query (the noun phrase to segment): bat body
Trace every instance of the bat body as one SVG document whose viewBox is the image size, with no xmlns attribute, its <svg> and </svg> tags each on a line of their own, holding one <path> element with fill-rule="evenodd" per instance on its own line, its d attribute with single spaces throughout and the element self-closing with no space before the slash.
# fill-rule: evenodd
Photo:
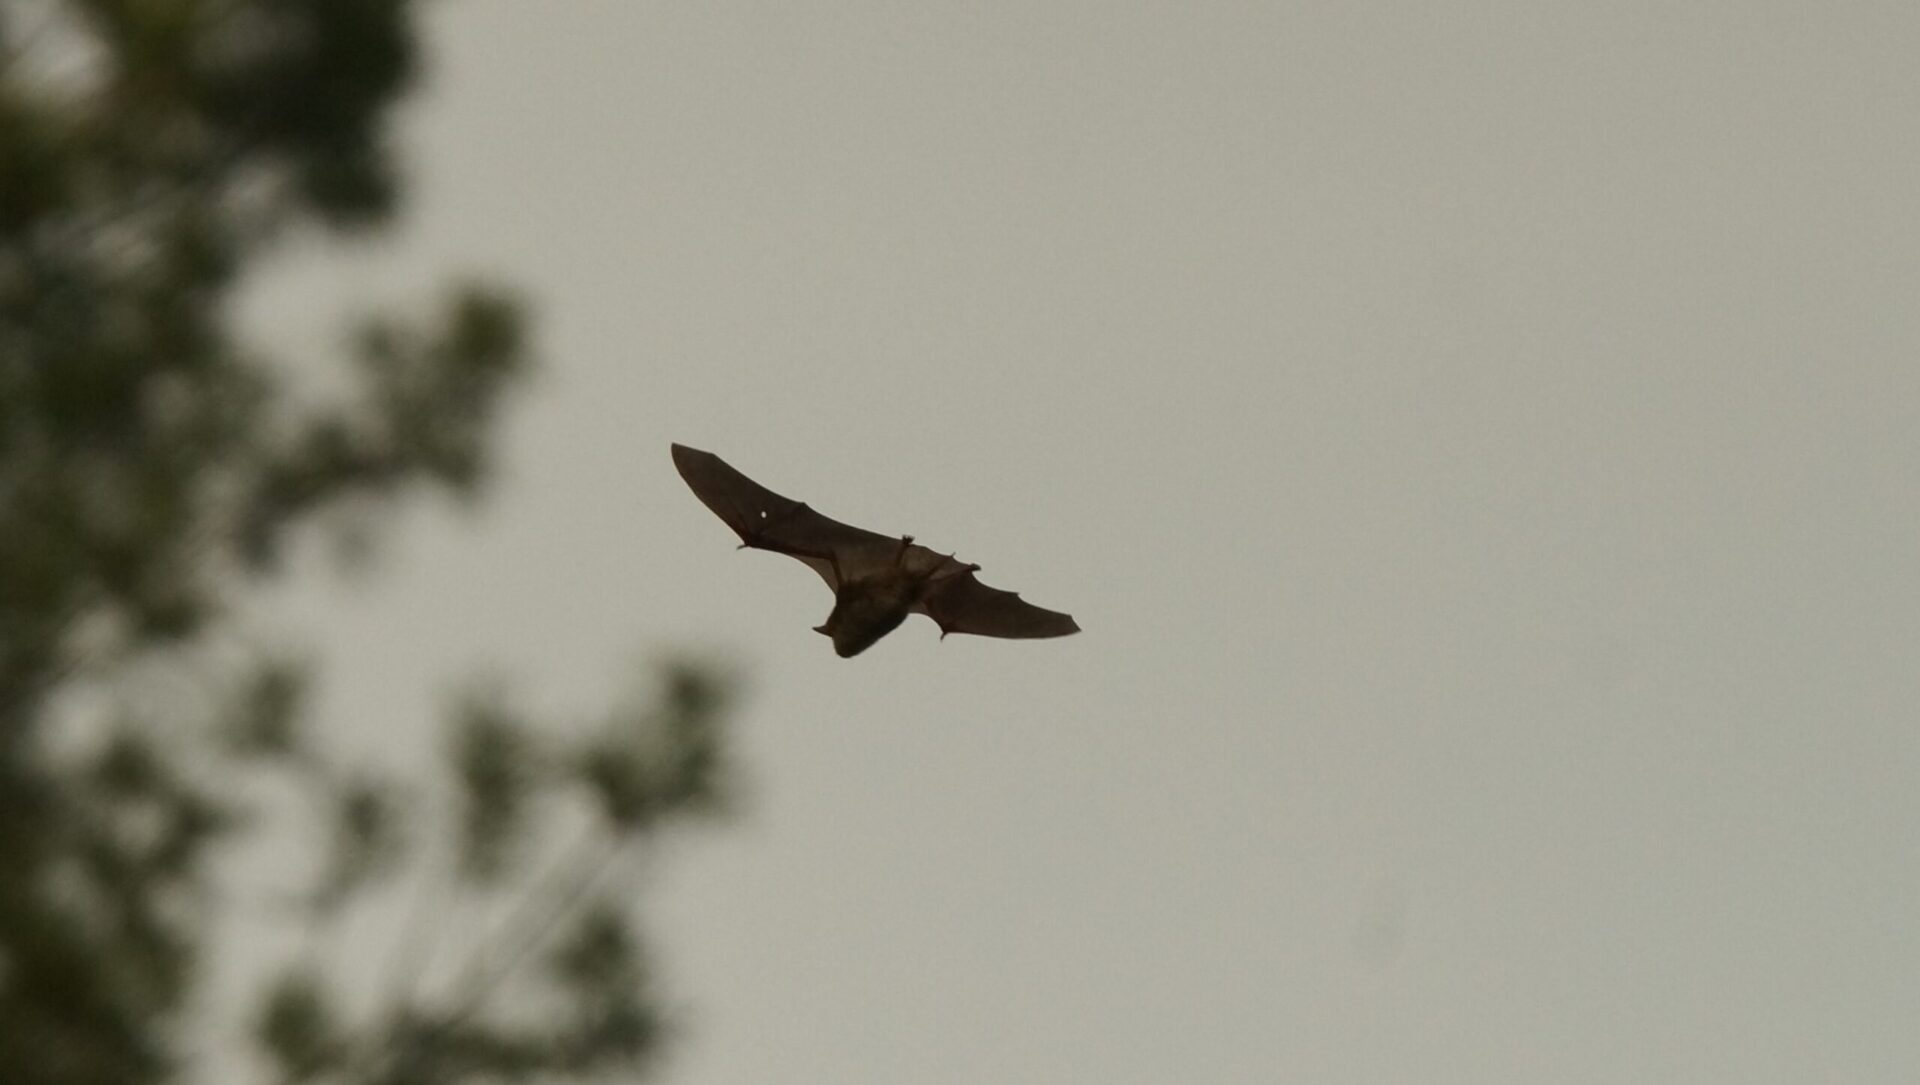
<svg viewBox="0 0 1920 1085">
<path fill-rule="evenodd" d="M 671 451 L 676 468 L 697 497 L 741 538 L 741 545 L 794 556 L 815 570 L 835 593 L 835 605 L 825 622 L 815 630 L 830 637 L 841 658 L 856 655 L 899 626 L 911 612 L 927 614 L 941 627 L 942 634 L 965 633 L 1006 638 L 1046 638 L 1080 631 L 1071 616 L 1025 603 L 1017 594 L 983 585 L 973 574 L 979 567 L 914 544 L 911 536 L 892 537 L 843 524 L 760 486 L 713 454 L 674 444 Z"/>
</svg>

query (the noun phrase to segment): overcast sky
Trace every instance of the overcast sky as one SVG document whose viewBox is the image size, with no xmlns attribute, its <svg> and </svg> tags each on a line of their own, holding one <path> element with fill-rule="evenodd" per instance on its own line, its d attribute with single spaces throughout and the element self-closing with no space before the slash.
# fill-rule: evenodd
<svg viewBox="0 0 1920 1085">
<path fill-rule="evenodd" d="M 411 516 L 366 588 L 314 576 L 276 603 L 328 662 L 323 714 L 349 749 L 397 758 L 430 748 L 448 687 L 487 664 L 556 715 L 592 713 L 650 655 L 692 646 L 736 661 L 750 682 L 737 727 L 742 813 L 656 863 L 645 909 L 685 1031 L 666 1078 L 681 1085 L 833 1083 L 1911 1083 L 1920 1064 L 1920 566 L 1920 8 L 1910 3 L 668 4 L 463 2 L 432 7 L 430 84 L 402 128 L 414 183 L 409 224 L 390 242 L 326 262 L 291 258 L 248 308 L 276 344 L 332 343 L 342 306 L 420 300 L 447 274 L 476 268 L 517 282 L 537 305 L 544 372 L 507 427 L 501 484 L 482 514 Z M 1045 643 L 949 638 L 919 618 L 853 661 L 812 633 L 831 601 L 806 568 L 735 543 L 672 471 L 669 442 L 693 444 L 835 517 L 960 553 L 991 583 L 1078 617 L 1083 635 Z"/>
</svg>

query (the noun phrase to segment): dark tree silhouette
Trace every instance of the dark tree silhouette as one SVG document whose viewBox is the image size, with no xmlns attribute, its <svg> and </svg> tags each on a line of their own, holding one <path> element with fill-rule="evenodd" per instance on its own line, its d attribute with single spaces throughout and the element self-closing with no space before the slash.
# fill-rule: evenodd
<svg viewBox="0 0 1920 1085">
<path fill-rule="evenodd" d="M 410 785 L 342 766 L 302 724 L 303 665 L 217 636 L 237 597 L 269 577 L 294 533 L 437 489 L 471 497 L 486 482 L 492 420 L 528 361 L 523 306 L 498 286 L 457 285 L 425 320 L 373 315 L 351 335 L 344 395 L 316 398 L 267 344 L 240 341 L 230 318 L 234 293 L 258 258 L 291 236 L 377 230 L 392 219 L 400 189 L 388 124 L 418 68 L 414 5 L 404 0 L 9 0 L 0 7 L 0 1062 L 6 1080 L 52 1085 L 130 1085 L 179 1079 L 247 1047 L 269 1080 L 386 1083 L 572 1079 L 637 1066 L 656 1049 L 662 1026 L 628 911 L 598 880 L 614 859 L 680 818 L 713 810 L 718 794 L 723 684 L 703 668 L 669 667 L 648 697 L 616 711 L 584 741 L 532 726 L 490 685 L 453 707 L 447 771 Z M 330 830 L 298 908 L 266 911 L 307 932 L 323 929 L 402 871 L 431 888 L 422 865 L 449 871 L 431 909 L 472 896 L 523 900 L 485 946 L 450 947 L 455 966 L 435 983 L 422 949 L 433 921 L 398 936 L 381 990 L 345 993 L 316 941 L 262 978 L 250 1035 L 197 1035 L 188 1012 L 209 946 L 242 911 L 267 907 L 222 887 L 214 860 L 240 838 L 306 815 L 288 802 L 240 800 L 261 791 L 311 803 Z M 564 831 L 581 839 L 557 869 L 528 867 Z"/>
</svg>

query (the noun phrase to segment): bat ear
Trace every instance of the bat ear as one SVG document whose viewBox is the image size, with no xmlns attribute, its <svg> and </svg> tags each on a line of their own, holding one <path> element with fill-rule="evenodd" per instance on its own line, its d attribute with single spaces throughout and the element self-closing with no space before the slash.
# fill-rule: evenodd
<svg viewBox="0 0 1920 1085">
<path fill-rule="evenodd" d="M 824 624 L 819 626 L 813 627 L 814 632 L 830 636 L 831 634 L 827 627 Z"/>
</svg>

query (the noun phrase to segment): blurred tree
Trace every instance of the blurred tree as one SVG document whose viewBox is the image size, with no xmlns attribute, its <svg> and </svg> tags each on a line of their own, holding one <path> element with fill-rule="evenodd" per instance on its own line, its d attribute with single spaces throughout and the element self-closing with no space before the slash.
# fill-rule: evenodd
<svg viewBox="0 0 1920 1085">
<path fill-rule="evenodd" d="M 498 693 L 480 689 L 454 709 L 449 762 L 438 791 L 341 769 L 301 726 L 305 668 L 287 660 L 204 650 L 239 592 L 273 574 L 288 534 L 312 522 L 435 488 L 473 496 L 487 479 L 487 446 L 499 401 L 527 366 L 522 309 L 506 291 L 476 284 L 455 288 L 427 321 L 370 317 L 350 339 L 347 394 L 321 398 L 232 328 L 233 294 L 257 258 L 291 235 L 376 230 L 391 219 L 399 189 L 389 138 L 390 114 L 416 75 L 415 5 L 405 0 L 6 0 L 0 7 L 0 1063 L 5 1080 L 50 1085 L 131 1085 L 180 1079 L 251 1044 L 254 1067 L 271 1080 L 369 1083 L 566 1080 L 637 1065 L 655 1049 L 662 1027 L 629 915 L 599 881 L 614 856 L 717 800 L 723 686 L 703 669 L 669 667 L 657 695 L 619 710 L 587 741 L 544 740 Z M 354 998 L 317 953 L 298 956 L 264 985 L 251 1036 L 196 1036 L 189 1009 L 211 943 L 244 905 L 220 890 L 213 860 L 284 807 L 238 802 L 248 780 L 295 781 L 330 826 L 298 922 L 332 924 L 400 869 L 445 868 L 448 898 L 520 899 L 503 928 L 438 986 L 424 982 L 437 904 L 395 950 L 386 989 Z M 534 873 L 528 863 L 562 829 L 584 835 L 564 864 Z M 422 855 L 437 844 L 402 827 L 444 824 L 445 863 Z M 423 795 L 443 797 L 447 818 L 413 816 Z"/>
</svg>

